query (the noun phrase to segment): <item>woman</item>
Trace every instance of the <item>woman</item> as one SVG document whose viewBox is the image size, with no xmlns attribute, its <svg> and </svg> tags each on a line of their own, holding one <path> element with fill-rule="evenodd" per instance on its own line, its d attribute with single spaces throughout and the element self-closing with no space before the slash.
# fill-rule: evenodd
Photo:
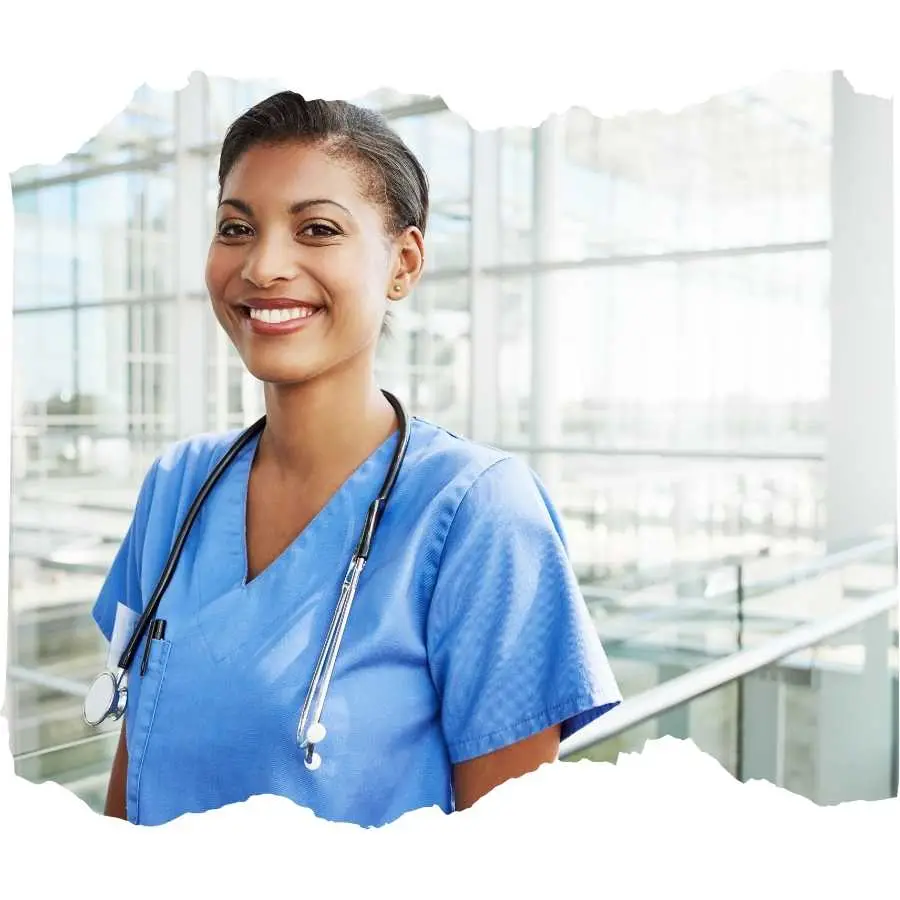
<svg viewBox="0 0 900 900">
<path fill-rule="evenodd" d="M 233 123 L 224 141 L 219 168 L 220 202 L 205 275 L 214 313 L 251 374 L 265 384 L 266 425 L 235 458 L 204 502 L 158 612 L 167 629 L 144 645 L 129 673 L 128 703 L 110 782 L 106 813 L 151 825 L 267 793 L 286 796 L 328 819 L 380 826 L 415 808 L 466 809 L 496 785 L 556 759 L 560 741 L 620 702 L 620 695 L 570 569 L 557 512 L 528 468 L 507 454 L 466 441 L 418 418 L 412 420 L 407 454 L 384 514 L 350 615 L 324 712 L 327 729 L 320 768 L 309 770 L 297 740 L 298 717 L 366 512 L 380 488 L 398 441 L 398 415 L 373 376 L 376 349 L 388 307 L 407 296 L 422 275 L 428 199 L 426 176 L 413 155 L 379 116 L 345 103 L 311 102 L 287 91 L 258 104 Z M 233 435 L 195 437 L 171 448 L 155 462 L 142 486 L 133 520 L 93 612 L 109 641 L 118 616 L 141 612 L 155 587 L 178 529 L 205 479 L 236 439 Z"/>
</svg>

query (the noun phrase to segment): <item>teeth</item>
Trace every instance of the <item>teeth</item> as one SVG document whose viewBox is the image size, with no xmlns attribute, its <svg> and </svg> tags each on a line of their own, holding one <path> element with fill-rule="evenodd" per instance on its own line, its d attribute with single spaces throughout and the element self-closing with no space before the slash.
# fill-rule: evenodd
<svg viewBox="0 0 900 900">
<path fill-rule="evenodd" d="M 271 309 L 249 309 L 250 318 L 269 324 L 278 324 L 292 320 L 309 317 L 314 314 L 317 310 L 309 307 L 295 307 L 291 308 Z"/>
</svg>

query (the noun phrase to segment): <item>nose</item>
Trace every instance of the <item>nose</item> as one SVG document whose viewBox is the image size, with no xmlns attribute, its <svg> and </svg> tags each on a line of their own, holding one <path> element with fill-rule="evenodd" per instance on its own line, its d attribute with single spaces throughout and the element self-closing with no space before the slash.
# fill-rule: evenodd
<svg viewBox="0 0 900 900">
<path fill-rule="evenodd" d="M 252 244 L 247 253 L 242 272 L 242 278 L 258 288 L 263 289 L 277 282 L 294 280 L 298 272 L 297 250 L 291 241 L 277 234 L 273 234 L 268 237 L 259 239 Z"/>
</svg>

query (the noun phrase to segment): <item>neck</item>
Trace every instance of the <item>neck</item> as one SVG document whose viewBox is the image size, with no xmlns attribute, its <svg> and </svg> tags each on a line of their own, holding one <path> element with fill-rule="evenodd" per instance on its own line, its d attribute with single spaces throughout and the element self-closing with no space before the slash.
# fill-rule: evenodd
<svg viewBox="0 0 900 900">
<path fill-rule="evenodd" d="M 267 423 L 260 441 L 259 456 L 287 477 L 307 479 L 335 469 L 355 468 L 389 437 L 396 427 L 396 417 L 393 409 L 375 382 L 374 373 L 369 372 L 362 378 L 358 372 L 342 371 L 298 385 L 265 385 L 265 396 Z"/>
</svg>

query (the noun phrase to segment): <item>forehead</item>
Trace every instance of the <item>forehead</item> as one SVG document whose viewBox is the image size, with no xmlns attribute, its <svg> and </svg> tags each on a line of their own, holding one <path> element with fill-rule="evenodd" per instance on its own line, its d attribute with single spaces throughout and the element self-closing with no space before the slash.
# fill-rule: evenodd
<svg viewBox="0 0 900 900">
<path fill-rule="evenodd" d="M 349 161 L 326 152 L 320 146 L 294 143 L 271 146 L 265 145 L 252 146 L 239 157 L 224 181 L 222 197 L 235 197 L 253 205 L 282 207 L 313 198 L 332 200 L 348 208 L 355 214 L 373 206 L 363 194 L 358 169 Z"/>
</svg>

